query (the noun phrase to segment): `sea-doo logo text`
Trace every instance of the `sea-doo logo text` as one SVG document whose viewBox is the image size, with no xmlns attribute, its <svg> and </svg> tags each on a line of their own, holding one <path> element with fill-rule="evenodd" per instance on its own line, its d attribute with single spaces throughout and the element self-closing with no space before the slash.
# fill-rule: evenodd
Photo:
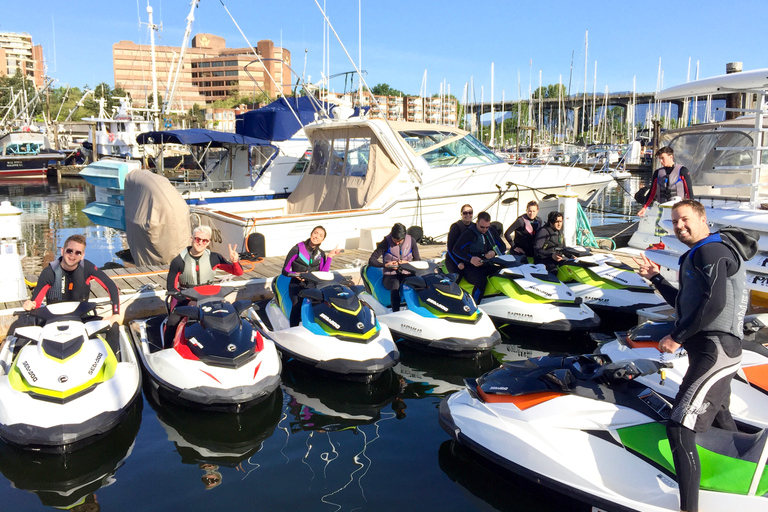
<svg viewBox="0 0 768 512">
<path fill-rule="evenodd" d="M 103 353 L 99 352 L 94 362 L 91 366 L 88 372 L 89 375 L 93 375 L 94 372 L 98 366 L 98 364 L 104 355 Z"/>
<path fill-rule="evenodd" d="M 410 325 L 406 324 L 401 324 L 401 328 L 403 331 L 407 331 L 418 334 L 421 334 L 422 330 L 422 329 L 414 327 Z"/>
<path fill-rule="evenodd" d="M 33 382 L 37 382 L 37 378 L 33 371 L 32 371 L 30 366 L 28 362 L 24 361 L 22 365 L 25 369 L 27 372 L 29 377 Z"/>
<path fill-rule="evenodd" d="M 57 379 L 59 383 L 66 383 L 68 380 L 68 376 L 64 375 L 62 375 L 57 378 L 59 379 Z"/>
<path fill-rule="evenodd" d="M 449 310 L 447 307 L 439 303 L 431 298 L 427 298 L 427 302 L 444 311 L 444 312 L 448 312 Z"/>
<path fill-rule="evenodd" d="M 553 294 L 537 287 L 531 287 L 530 290 L 532 291 L 540 294 L 549 297 L 553 296 Z"/>
<path fill-rule="evenodd" d="M 340 327 L 340 324 L 339 324 L 330 318 L 324 313 L 322 313 L 318 316 L 322 319 L 327 323 L 337 329 L 341 328 Z"/>
</svg>

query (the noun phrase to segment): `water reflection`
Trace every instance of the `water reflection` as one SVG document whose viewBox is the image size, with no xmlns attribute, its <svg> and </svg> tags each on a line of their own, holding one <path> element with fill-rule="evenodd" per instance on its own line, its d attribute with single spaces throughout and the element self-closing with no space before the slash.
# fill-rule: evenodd
<svg viewBox="0 0 768 512">
<path fill-rule="evenodd" d="M 36 494 L 43 505 L 80 511 L 97 511 L 101 509 L 94 493 L 101 488 L 116 483 L 115 473 L 131 454 L 141 421 L 143 401 L 137 400 L 122 423 L 104 437 L 73 452 L 63 454 L 47 453 L 23 449 L 0 441 L 0 470 L 16 489 L 24 490 Z"/>
<path fill-rule="evenodd" d="M 95 199 L 94 188 L 79 178 L 67 178 L 59 181 L 35 180 L 14 181 L 0 180 L 0 200 L 9 200 L 12 205 L 22 209 L 22 232 L 23 240 L 26 244 L 26 257 L 21 261 L 26 275 L 39 274 L 43 267 L 60 254 L 60 248 L 67 237 L 78 233 L 83 234 L 89 239 L 85 257 L 100 266 L 109 261 L 122 262 L 114 253 L 125 248 L 124 233 L 109 228 L 93 225 L 82 212 L 84 206 Z"/>
</svg>

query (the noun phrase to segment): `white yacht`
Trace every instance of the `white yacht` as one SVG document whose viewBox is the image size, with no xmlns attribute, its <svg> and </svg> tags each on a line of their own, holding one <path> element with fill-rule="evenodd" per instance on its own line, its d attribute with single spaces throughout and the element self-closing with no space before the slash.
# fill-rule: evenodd
<svg viewBox="0 0 768 512">
<path fill-rule="evenodd" d="M 552 165 L 510 166 L 467 132 L 454 127 L 353 117 L 345 120 L 322 120 L 304 127 L 311 146 L 311 160 L 299 184 L 287 199 L 219 203 L 212 205 L 189 205 L 192 225 L 209 224 L 214 230 L 212 250 L 223 251 L 230 243 L 242 247 L 248 236 L 260 238 L 247 241 L 250 248 L 264 243 L 266 256 L 285 255 L 297 241 L 305 239 L 315 226 L 323 225 L 328 231 L 325 247 L 354 248 L 372 248 L 396 222 L 420 227 L 425 237 L 443 238 L 464 203 L 472 204 L 476 213 L 486 209 L 497 222 L 508 225 L 524 212 L 529 200 L 538 200 L 543 211 L 556 208 L 558 194 L 566 193 L 566 187 L 583 202 L 590 202 L 611 180 L 610 176 L 581 169 Z"/>
</svg>

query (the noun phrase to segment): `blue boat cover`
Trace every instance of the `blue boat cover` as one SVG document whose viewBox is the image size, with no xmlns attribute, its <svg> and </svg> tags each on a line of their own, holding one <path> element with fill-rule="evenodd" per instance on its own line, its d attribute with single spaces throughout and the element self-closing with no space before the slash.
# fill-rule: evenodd
<svg viewBox="0 0 768 512">
<path fill-rule="evenodd" d="M 186 145 L 206 145 L 211 144 L 212 147 L 221 147 L 226 144 L 236 144 L 254 146 L 267 146 L 271 145 L 270 141 L 234 133 L 222 132 L 205 129 L 184 129 L 180 130 L 156 131 L 142 133 L 137 136 L 137 140 L 138 144 L 155 144 L 172 143 Z"/>
<path fill-rule="evenodd" d="M 300 97 L 281 98 L 261 108 L 236 116 L 236 133 L 242 135 L 274 141 L 282 141 L 290 139 L 303 126 L 314 121 L 316 112 L 319 108 L 318 100 L 304 96 Z M 298 116 L 301 122 L 297 121 L 296 117 L 289 107 L 289 105 Z"/>
</svg>

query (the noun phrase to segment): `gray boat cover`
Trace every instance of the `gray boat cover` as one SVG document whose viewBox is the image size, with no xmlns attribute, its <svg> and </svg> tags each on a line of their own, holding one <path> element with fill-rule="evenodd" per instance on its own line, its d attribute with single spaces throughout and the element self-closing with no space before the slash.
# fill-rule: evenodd
<svg viewBox="0 0 768 512">
<path fill-rule="evenodd" d="M 174 257 L 190 244 L 191 229 L 188 206 L 182 197 L 168 179 L 145 169 L 138 169 L 131 172 L 126 176 L 124 193 L 126 234 L 131 254 L 137 266 L 160 265 L 169 264 Z"/>
</svg>

